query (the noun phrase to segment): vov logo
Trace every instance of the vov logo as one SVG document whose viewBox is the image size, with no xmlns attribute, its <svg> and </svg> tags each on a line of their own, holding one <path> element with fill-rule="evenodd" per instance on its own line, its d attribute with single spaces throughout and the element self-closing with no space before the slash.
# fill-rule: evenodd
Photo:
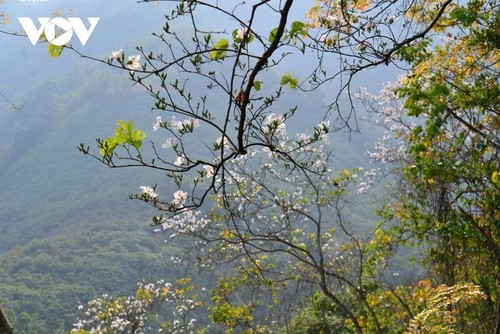
<svg viewBox="0 0 500 334">
<path fill-rule="evenodd" d="M 32 45 L 36 45 L 43 33 L 45 33 L 45 38 L 52 44 L 58 46 L 66 45 L 72 39 L 74 31 L 83 46 L 86 44 L 100 19 L 99 17 L 88 17 L 87 19 L 90 25 L 88 29 L 80 18 L 74 17 L 63 18 L 61 17 L 52 18 L 48 17 L 39 17 L 38 19 L 40 26 L 38 29 L 30 17 L 19 17 L 18 19 L 32 44 Z M 63 31 L 63 33 L 56 36 L 56 26 L 58 32 Z"/>
</svg>

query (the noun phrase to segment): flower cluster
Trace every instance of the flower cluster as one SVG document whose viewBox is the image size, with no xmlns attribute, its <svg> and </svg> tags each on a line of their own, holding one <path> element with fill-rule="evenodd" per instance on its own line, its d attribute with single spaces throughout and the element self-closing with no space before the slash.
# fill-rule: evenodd
<svg viewBox="0 0 500 334">
<path fill-rule="evenodd" d="M 263 120 L 261 129 L 270 145 L 250 150 L 244 155 L 237 155 L 225 161 L 222 167 L 219 157 L 208 163 L 201 164 L 197 171 L 198 175 L 193 181 L 199 185 L 207 178 L 212 182 L 206 182 L 205 187 L 212 187 L 213 193 L 208 194 L 218 208 L 231 207 L 234 212 L 251 207 L 253 202 L 265 202 L 264 194 L 260 193 L 263 184 L 280 184 L 281 193 L 268 194 L 286 213 L 272 218 L 274 226 L 280 225 L 278 220 L 303 209 L 315 202 L 306 202 L 299 200 L 304 197 L 303 189 L 305 180 L 300 170 L 305 170 L 325 175 L 331 172 L 328 162 L 328 150 L 325 145 L 329 143 L 330 123 L 325 121 L 313 127 L 313 135 L 298 134 L 296 139 L 289 139 L 286 129 L 286 116 L 278 114 L 270 114 Z M 186 192 L 187 186 L 179 184 L 179 189 L 174 192 L 169 200 L 156 202 L 160 210 L 169 212 L 164 216 L 155 217 L 155 223 L 173 235 L 202 233 L 208 226 L 213 227 L 214 221 L 213 213 L 207 214 L 202 210 L 198 209 L 194 201 L 196 194 Z M 155 122 L 155 128 L 174 126 L 178 129 L 197 122 L 180 122 L 174 118 L 166 125 L 159 116 Z M 192 163 L 182 152 L 176 150 L 177 155 L 172 164 L 181 168 L 190 168 Z M 214 151 L 230 148 L 228 138 L 224 136 L 216 140 L 213 146 Z M 152 198 L 152 189 L 142 189 Z M 260 223 L 255 226 L 263 226 L 265 220 L 259 216 Z M 244 195 L 243 188 L 253 191 Z M 172 139 L 165 146 L 175 145 Z M 289 189 L 292 184 L 297 186 L 296 190 Z M 222 192 L 216 190 L 225 188 Z M 218 173 L 223 169 L 224 173 Z"/>
<path fill-rule="evenodd" d="M 262 131 L 267 134 L 272 134 L 278 137 L 279 137 L 283 138 L 286 134 L 286 126 L 284 122 L 285 120 L 284 116 L 280 114 L 271 114 L 266 117 L 266 118 L 263 124 Z"/>
<path fill-rule="evenodd" d="M 161 116 L 157 116 L 153 124 L 153 131 L 156 131 L 162 127 L 168 128 L 176 131 L 180 134 L 191 133 L 200 125 L 199 119 L 192 118 L 186 119 L 182 121 L 178 120 L 174 115 L 169 122 L 163 122 Z"/>
<path fill-rule="evenodd" d="M 380 166 L 364 172 L 364 176 L 358 184 L 358 192 L 363 193 L 376 183 L 377 178 L 389 174 L 391 170 L 402 164 L 409 164 L 412 159 L 408 151 L 408 140 L 417 125 L 416 121 L 411 121 L 407 115 L 407 111 L 404 106 L 404 102 L 396 94 L 397 88 L 400 87 L 400 83 L 389 83 L 385 83 L 378 96 L 370 94 L 365 88 L 361 88 L 356 97 L 365 107 L 369 113 L 369 116 L 363 117 L 363 120 L 374 124 L 380 126 L 384 129 L 382 136 L 377 139 L 374 144 L 374 149 L 364 153 L 370 158 L 370 162 Z M 400 81 L 405 79 L 401 76 Z"/>
<path fill-rule="evenodd" d="M 195 333 L 196 319 L 187 317 L 190 311 L 202 305 L 200 302 L 185 295 L 194 288 L 189 283 L 190 279 L 181 279 L 175 284 L 167 283 L 161 280 L 155 283 L 139 283 L 136 292 L 136 296 L 122 297 L 115 298 L 108 295 L 104 295 L 98 299 L 89 301 L 86 309 L 82 304 L 78 308 L 85 316 L 74 324 L 70 334 L 94 334 L 107 332 L 120 333 L 131 333 L 140 334 L 156 332 L 180 333 Z M 172 318 L 158 324 L 158 316 L 151 317 L 153 309 L 161 305 L 173 305 Z M 151 322 L 152 318 L 156 321 Z"/>
<path fill-rule="evenodd" d="M 183 234 L 194 234 L 201 231 L 210 223 L 210 219 L 199 210 L 190 210 L 186 208 L 180 210 L 174 215 L 168 218 L 157 218 L 163 229 L 163 230 Z M 177 201 L 174 194 L 174 203 Z"/>
</svg>

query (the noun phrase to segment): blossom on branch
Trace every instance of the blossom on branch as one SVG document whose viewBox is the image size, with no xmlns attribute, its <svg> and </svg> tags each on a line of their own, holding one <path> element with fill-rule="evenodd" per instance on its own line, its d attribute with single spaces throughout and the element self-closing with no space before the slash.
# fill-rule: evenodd
<svg viewBox="0 0 500 334">
<path fill-rule="evenodd" d="M 119 50 L 112 51 L 110 58 L 112 59 L 121 60 L 123 55 L 123 49 L 119 49 Z"/>
<path fill-rule="evenodd" d="M 181 204 L 185 202 L 187 198 L 187 193 L 181 190 L 177 190 L 177 191 L 173 193 L 174 200 L 173 201 L 174 204 Z"/>
<path fill-rule="evenodd" d="M 175 138 L 170 138 L 166 139 L 165 143 L 162 144 L 162 148 L 167 149 L 171 147 L 173 147 L 177 145 Z"/>
<path fill-rule="evenodd" d="M 212 166 L 208 165 L 204 165 L 203 168 L 205 172 L 207 178 L 209 178 L 213 176 L 214 174 L 214 168 Z"/>
<path fill-rule="evenodd" d="M 237 30 L 236 37 L 241 40 L 243 40 L 247 37 L 249 30 L 246 28 L 242 28 Z"/>
<path fill-rule="evenodd" d="M 144 194 L 148 196 L 153 199 L 155 199 L 159 196 L 158 195 L 152 187 L 148 186 L 141 186 L 140 188 Z"/>
<path fill-rule="evenodd" d="M 176 160 L 174 161 L 174 165 L 179 166 L 179 167 L 185 164 L 186 162 L 186 160 L 184 156 L 182 154 L 181 156 L 177 156 Z"/>
<path fill-rule="evenodd" d="M 139 55 L 132 55 L 134 56 L 129 56 L 128 59 L 126 67 L 133 73 L 136 70 L 140 68 L 141 68 L 141 64 L 139 63 L 141 56 Z"/>
<path fill-rule="evenodd" d="M 162 120 L 161 116 L 157 116 L 155 121 L 153 125 L 153 131 L 157 131 L 160 127 L 161 129 L 162 124 Z"/>
</svg>

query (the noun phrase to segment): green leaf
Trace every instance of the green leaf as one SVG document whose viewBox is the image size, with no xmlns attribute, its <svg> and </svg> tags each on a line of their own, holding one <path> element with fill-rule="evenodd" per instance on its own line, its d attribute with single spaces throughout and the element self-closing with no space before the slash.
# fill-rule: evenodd
<svg viewBox="0 0 500 334">
<path fill-rule="evenodd" d="M 277 27 L 272 30 L 271 31 L 269 35 L 269 41 L 272 43 L 274 40 L 276 36 L 278 29 L 278 27 Z"/>
<path fill-rule="evenodd" d="M 226 39 L 221 39 L 214 45 L 214 49 L 210 52 L 210 58 L 213 60 L 222 60 L 225 58 L 229 44 L 228 40 Z"/>
<path fill-rule="evenodd" d="M 253 88 L 257 91 L 259 91 L 261 89 L 262 81 L 254 81 L 253 86 Z"/>
<path fill-rule="evenodd" d="M 101 155 L 103 156 L 107 155 L 111 155 L 116 147 L 117 147 L 118 143 L 115 139 L 114 137 L 110 137 L 102 142 L 99 149 Z"/>
<path fill-rule="evenodd" d="M 63 50 L 64 46 L 60 46 L 49 43 L 48 46 L 48 52 L 50 57 L 56 58 L 60 56 Z"/>
<path fill-rule="evenodd" d="M 461 23 L 464 27 L 468 27 L 476 21 L 478 17 L 478 13 L 472 9 L 471 9 L 459 7 L 450 12 L 450 17 L 455 19 Z"/>
<path fill-rule="evenodd" d="M 288 84 L 291 89 L 296 89 L 298 84 L 298 79 L 294 78 L 290 75 L 288 74 L 286 74 L 282 76 L 280 81 L 280 85 L 284 85 Z"/>
<path fill-rule="evenodd" d="M 121 120 L 116 123 L 120 126 L 115 129 L 115 137 L 119 144 L 129 144 L 139 149 L 142 145 L 142 140 L 145 139 L 146 135 L 143 131 L 139 130 L 133 130 L 134 121 L 130 121 L 129 123 L 125 123 L 125 122 Z"/>
<path fill-rule="evenodd" d="M 146 134 L 142 131 L 133 129 L 134 122 L 130 121 L 127 123 L 122 120 L 119 120 L 115 129 L 115 137 L 110 137 L 103 141 L 100 148 L 100 152 L 102 156 L 111 154 L 118 145 L 123 145 L 128 144 L 138 149 L 142 146 L 142 141 L 146 138 Z"/>
<path fill-rule="evenodd" d="M 304 35 L 307 33 L 307 29 L 304 23 L 300 21 L 293 21 L 291 25 L 291 29 L 289 33 L 291 38 L 295 38 L 299 36 L 300 35 Z"/>
<path fill-rule="evenodd" d="M 280 85 L 285 85 L 290 81 L 291 77 L 291 76 L 287 74 L 282 76 L 280 81 Z"/>
</svg>

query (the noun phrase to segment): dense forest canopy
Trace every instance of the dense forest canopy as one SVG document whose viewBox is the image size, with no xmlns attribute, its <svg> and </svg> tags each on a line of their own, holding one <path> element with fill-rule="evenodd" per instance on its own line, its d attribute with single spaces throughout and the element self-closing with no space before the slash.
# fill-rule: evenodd
<svg viewBox="0 0 500 334">
<path fill-rule="evenodd" d="M 129 111 L 117 118 L 116 126 L 101 133 L 96 146 L 84 141 L 78 150 L 112 169 L 137 169 L 145 180 L 131 197 L 155 210 L 152 225 L 172 246 L 184 248 L 169 256 L 172 268 L 190 267 L 183 277 L 170 283 L 162 280 L 140 281 L 134 295 L 119 297 L 107 294 L 78 306 L 82 312 L 70 333 L 224 332 L 229 333 L 500 333 L 500 196 L 499 29 L 499 5 L 496 0 L 458 1 L 449 0 L 389 1 L 326 1 L 265 0 L 240 2 L 198 1 L 149 1 L 165 11 L 161 29 L 153 29 L 151 38 L 134 49 L 126 45 L 110 48 L 106 56 L 96 56 L 79 47 L 67 45 L 59 49 L 58 58 L 79 55 L 84 62 L 120 73 L 149 96 L 149 124 L 144 128 Z M 335 148 L 350 147 L 334 140 L 336 132 L 374 131 L 382 134 L 367 155 L 372 161 L 356 167 L 342 165 Z M 357 87 L 358 80 L 380 68 L 399 73 L 377 93 Z M 420 261 L 427 269 L 410 278 L 400 262 Z M 195 271 L 212 274 L 212 281 L 198 280 Z M 368 196 L 376 196 L 376 208 L 366 205 Z"/>
</svg>

